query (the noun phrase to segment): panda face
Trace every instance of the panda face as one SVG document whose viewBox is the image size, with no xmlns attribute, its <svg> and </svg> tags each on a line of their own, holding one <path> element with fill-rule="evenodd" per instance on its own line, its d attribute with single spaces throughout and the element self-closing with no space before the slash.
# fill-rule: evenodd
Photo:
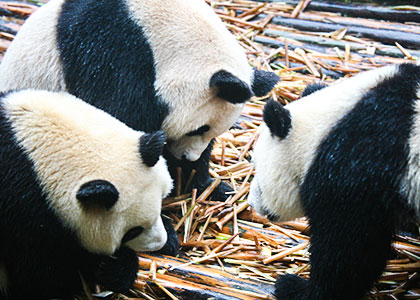
<svg viewBox="0 0 420 300">
<path fill-rule="evenodd" d="M 268 128 L 264 127 L 258 139 L 254 152 L 254 161 L 256 173 L 252 182 L 248 200 L 249 204 L 261 215 L 266 216 L 273 221 L 281 221 L 290 220 L 304 215 L 303 209 L 300 202 L 299 189 L 299 184 L 302 179 L 295 160 L 293 159 L 288 159 L 287 155 L 291 153 L 292 147 L 290 147 L 291 138 L 289 136 L 281 142 L 279 137 L 273 136 Z"/>
<path fill-rule="evenodd" d="M 10 94 L 4 99 L 4 108 L 14 130 L 16 138 L 31 160 L 50 207 L 64 224 L 76 234 L 82 246 L 91 252 L 112 255 L 123 243 L 137 251 L 151 251 L 160 249 L 166 243 L 166 234 L 160 217 L 161 201 L 171 190 L 172 182 L 164 160 L 160 155 L 164 144 L 164 133 L 145 134 L 135 131 L 103 112 L 70 95 L 29 90 Z"/>
<path fill-rule="evenodd" d="M 168 142 L 170 150 L 175 157 L 179 159 L 185 159 L 192 161 L 199 159 L 201 154 L 213 138 L 221 134 L 229 128 L 237 118 L 242 110 L 245 102 L 253 95 L 262 96 L 269 92 L 278 81 L 278 76 L 272 73 L 256 70 L 254 70 L 253 77 L 251 85 L 226 70 L 219 70 L 211 76 L 206 93 L 198 94 L 192 90 L 185 94 L 192 95 L 196 95 L 197 99 L 208 99 L 204 102 L 198 100 L 192 101 L 184 106 L 172 106 L 172 111 L 163 123 L 163 128 L 167 133 L 169 138 Z"/>
<path fill-rule="evenodd" d="M 185 116 L 188 121 L 182 130 L 179 127 L 181 135 L 173 130 L 179 126 L 178 119 L 179 115 L 175 118 L 168 118 L 164 123 L 165 132 L 169 131 L 168 136 L 172 133 L 173 140 L 169 139 L 168 144 L 169 149 L 174 156 L 179 159 L 186 159 L 190 161 L 195 161 L 199 159 L 201 154 L 213 138 L 221 134 L 232 125 L 242 109 L 243 105 L 230 103 L 222 99 L 215 98 L 204 105 L 196 109 L 196 116 L 191 115 Z M 173 122 L 173 126 L 169 125 Z M 174 112 L 173 116 L 177 115 Z"/>
</svg>

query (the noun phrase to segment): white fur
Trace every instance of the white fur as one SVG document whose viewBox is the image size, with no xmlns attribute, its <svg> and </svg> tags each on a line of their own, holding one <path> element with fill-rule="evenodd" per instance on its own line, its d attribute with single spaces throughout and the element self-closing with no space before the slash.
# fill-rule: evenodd
<svg viewBox="0 0 420 300">
<path fill-rule="evenodd" d="M 292 127 L 287 137 L 281 140 L 277 137 L 272 136 L 268 128 L 264 129 L 257 143 L 255 150 L 255 161 L 256 175 L 252 183 L 250 195 L 248 201 L 260 214 L 269 211 L 277 215 L 280 219 L 279 221 L 288 220 L 303 216 L 304 212 L 300 201 L 299 188 L 311 164 L 319 144 L 332 128 L 347 112 L 351 110 L 367 91 L 385 79 L 392 76 L 398 70 L 396 66 L 390 66 L 362 73 L 351 78 L 332 85 L 285 106 L 290 111 L 292 122 Z"/>
<path fill-rule="evenodd" d="M 171 191 L 172 183 L 163 157 L 153 168 L 145 166 L 139 153 L 139 139 L 142 134 L 129 128 L 124 124 L 102 111 L 68 94 L 28 90 L 7 95 L 3 105 L 14 129 L 16 138 L 34 164 L 36 172 L 51 205 L 64 223 L 78 233 L 82 245 L 91 252 L 98 253 L 111 254 L 118 248 L 125 233 L 133 227 L 141 226 L 146 230 L 131 244 L 135 250 L 156 250 L 162 247 L 166 241 L 166 233 L 162 226 L 160 217 L 161 199 Z M 110 211 L 97 211 L 82 209 L 75 195 L 82 184 L 97 179 L 106 180 L 112 183 L 119 192 L 119 200 Z M 155 239 L 155 243 L 151 244 L 151 239 Z"/>
<path fill-rule="evenodd" d="M 64 0 L 54 0 L 49 2 L 32 14 L 21 28 L 8 49 L 0 65 L 0 91 L 30 88 L 34 88 L 55 91 L 65 91 L 65 86 L 62 69 L 56 42 L 56 25 L 58 17 L 57 11 L 59 11 Z"/>
<path fill-rule="evenodd" d="M 130 10 L 132 19 L 143 28 L 151 46 L 155 60 L 156 74 L 155 88 L 163 101 L 170 105 L 170 114 L 164 121 L 162 127 L 171 143 L 170 150 L 178 159 L 183 156 L 192 161 L 197 160 L 212 138 L 218 136 L 231 126 L 242 110 L 243 104 L 234 105 L 215 96 L 215 91 L 209 88 L 210 78 L 214 73 L 223 69 L 235 75 L 246 83 L 251 84 L 253 72 L 242 49 L 210 7 L 202 0 L 125 0 Z M 23 88 L 39 88 L 57 91 L 65 91 L 62 68 L 58 58 L 55 27 L 63 0 L 52 0 L 32 15 L 23 26 L 8 50 L 0 67 L 0 90 Z M 185 136 L 188 133 L 204 125 L 209 125 L 211 129 L 202 136 Z"/>
<path fill-rule="evenodd" d="M 408 200 L 409 205 L 414 208 L 418 216 L 420 219 L 420 167 L 420 100 L 420 84 L 419 89 L 417 95 L 418 99 L 415 103 L 415 108 L 416 112 L 414 121 L 414 125 L 411 132 L 409 141 L 410 149 L 408 160 L 408 164 L 406 172 L 403 177 L 401 183 L 401 192 Z"/>
</svg>

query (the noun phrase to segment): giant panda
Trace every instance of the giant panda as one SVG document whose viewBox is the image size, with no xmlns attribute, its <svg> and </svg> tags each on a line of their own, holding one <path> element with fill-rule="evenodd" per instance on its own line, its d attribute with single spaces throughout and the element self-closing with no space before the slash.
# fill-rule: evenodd
<svg viewBox="0 0 420 300">
<path fill-rule="evenodd" d="M 25 90 L 2 94 L 0 98 L 0 261 L 0 299 L 26 299 L 30 297 L 45 299 L 67 297 L 82 290 L 82 280 L 89 285 L 100 284 L 105 288 L 115 291 L 127 291 L 135 281 L 138 268 L 138 261 L 135 251 L 155 251 L 164 246 L 167 236 L 160 215 L 162 198 L 168 194 L 172 187 L 172 181 L 161 153 L 166 138 L 162 131 L 147 134 L 131 129 L 106 113 L 69 94 L 43 91 Z"/>
<path fill-rule="evenodd" d="M 273 101 L 268 102 L 264 110 L 265 127 L 256 145 L 254 154 L 256 174 L 252 182 L 248 201 L 257 211 L 275 221 L 282 221 L 307 216 L 310 227 L 310 280 L 305 280 L 294 275 L 280 276 L 276 283 L 276 295 L 278 299 L 299 300 L 353 300 L 362 299 L 383 271 L 391 249 L 391 241 L 396 230 L 404 220 L 420 216 L 420 163 L 420 65 L 406 64 L 388 66 L 363 73 L 324 88 L 320 85 L 308 89 L 306 97 L 285 106 Z"/>
<path fill-rule="evenodd" d="M 163 129 L 167 135 L 168 143 L 164 153 L 172 176 L 176 178 L 177 167 L 182 166 L 184 185 L 194 168 L 196 172 L 190 186 L 203 190 L 211 181 L 208 173 L 212 139 L 227 130 L 239 115 L 245 101 L 254 95 L 263 96 L 271 90 L 278 80 L 277 74 L 251 69 L 242 49 L 217 16 L 204 0 L 78 0 L 51 0 L 28 19 L 19 32 L 7 51 L 0 67 L 0 90 L 20 88 L 34 88 L 58 91 L 66 91 L 104 110 L 134 129 L 148 132 Z M 220 200 L 226 198 L 225 192 L 232 189 L 223 183 L 213 192 L 213 197 Z"/>
</svg>

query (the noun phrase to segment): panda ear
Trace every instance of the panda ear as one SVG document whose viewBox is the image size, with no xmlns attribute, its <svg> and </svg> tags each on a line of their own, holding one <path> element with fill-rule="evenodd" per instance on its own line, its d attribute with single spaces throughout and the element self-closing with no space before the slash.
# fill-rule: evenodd
<svg viewBox="0 0 420 300">
<path fill-rule="evenodd" d="M 301 97 L 304 97 L 309 95 L 319 90 L 320 90 L 327 86 L 323 83 L 320 83 L 316 82 L 317 83 L 313 83 L 307 86 L 306 87 L 302 93 Z"/>
<path fill-rule="evenodd" d="M 157 131 L 153 133 L 147 133 L 141 136 L 139 146 L 140 150 L 140 154 L 144 163 L 149 167 L 153 167 L 158 161 L 162 153 L 165 144 L 166 136 L 163 131 Z"/>
<path fill-rule="evenodd" d="M 258 70 L 254 68 L 254 75 L 252 83 L 252 90 L 254 94 L 258 97 L 260 97 L 264 96 L 273 89 L 276 84 L 280 81 L 280 77 L 274 73 L 261 70 Z"/>
<path fill-rule="evenodd" d="M 210 80 L 209 84 L 210 88 L 217 88 L 217 96 L 226 100 L 234 104 L 243 103 L 247 100 L 251 98 L 253 94 L 248 84 L 241 80 L 237 77 L 230 73 L 224 70 L 220 70 L 213 75 Z"/>
<path fill-rule="evenodd" d="M 269 128 L 272 135 L 276 136 L 282 139 L 287 137 L 289 131 L 291 127 L 291 119 L 290 112 L 279 103 L 273 100 L 269 100 L 265 106 L 263 114 L 265 122 Z"/>
<path fill-rule="evenodd" d="M 109 210 L 113 207 L 118 200 L 119 196 L 119 192 L 118 191 L 113 184 L 105 180 L 94 180 L 86 183 L 81 186 L 76 195 L 76 197 L 83 206 L 87 208 L 95 206 L 98 207 L 103 207 Z"/>
</svg>

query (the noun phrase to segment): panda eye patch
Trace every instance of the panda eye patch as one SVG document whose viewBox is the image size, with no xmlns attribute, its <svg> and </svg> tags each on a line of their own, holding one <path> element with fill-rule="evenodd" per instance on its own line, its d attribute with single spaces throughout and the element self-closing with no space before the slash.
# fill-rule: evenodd
<svg viewBox="0 0 420 300">
<path fill-rule="evenodd" d="M 196 130 L 190 132 L 185 135 L 190 136 L 194 136 L 203 135 L 204 133 L 209 131 L 210 130 L 210 126 L 208 125 L 204 125 L 202 126 Z"/>
</svg>

